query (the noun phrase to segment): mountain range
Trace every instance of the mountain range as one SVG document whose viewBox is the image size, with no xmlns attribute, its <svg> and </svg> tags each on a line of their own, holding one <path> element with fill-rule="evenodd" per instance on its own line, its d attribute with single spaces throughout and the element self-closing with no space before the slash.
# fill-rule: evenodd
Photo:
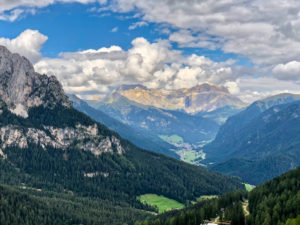
<svg viewBox="0 0 300 225">
<path fill-rule="evenodd" d="M 72 103 L 65 94 L 60 84 L 54 76 L 41 75 L 35 72 L 31 63 L 25 58 L 17 54 L 13 54 L 4 47 L 0 46 L 0 84 L 1 90 L 0 129 L 1 133 L 0 138 L 0 183 L 35 192 L 42 197 L 49 198 L 49 202 L 56 201 L 50 196 L 61 196 L 62 208 L 68 210 L 78 203 L 85 210 L 90 209 L 89 213 L 96 212 L 98 224 L 120 224 L 131 222 L 136 218 L 150 215 L 145 210 L 155 210 L 149 206 L 143 204 L 136 199 L 139 195 L 151 193 L 165 196 L 183 203 L 187 203 L 202 195 L 221 194 L 236 189 L 243 189 L 243 185 L 240 180 L 195 166 L 158 154 L 140 149 L 130 142 L 122 138 L 116 133 L 82 113 L 73 108 Z M 218 180 L 217 185 L 214 180 Z"/>
<path fill-rule="evenodd" d="M 240 99 L 230 94 L 228 90 L 224 87 L 220 87 L 206 83 L 199 85 L 190 88 L 186 88 L 169 91 L 170 90 L 154 89 L 149 89 L 144 86 L 140 85 L 123 85 L 121 86 L 113 92 L 123 96 L 132 101 L 136 102 L 140 104 L 151 106 L 162 109 L 169 110 L 179 110 L 184 111 L 190 114 L 194 114 L 200 112 L 209 112 L 227 106 L 232 106 L 241 107 L 245 105 Z"/>
<path fill-rule="evenodd" d="M 300 114 L 300 95 L 286 94 L 281 94 L 259 101 L 255 102 L 248 107 L 243 111 L 234 116 L 230 117 L 224 125 L 222 125 L 214 141 L 204 146 L 204 151 L 206 155 L 204 162 L 209 165 L 213 164 L 212 168 L 218 171 L 228 174 L 240 177 L 247 182 L 254 184 L 258 184 L 270 179 L 300 165 L 299 156 L 300 152 L 299 143 L 300 138 L 299 133 L 300 122 L 299 118 Z"/>
</svg>

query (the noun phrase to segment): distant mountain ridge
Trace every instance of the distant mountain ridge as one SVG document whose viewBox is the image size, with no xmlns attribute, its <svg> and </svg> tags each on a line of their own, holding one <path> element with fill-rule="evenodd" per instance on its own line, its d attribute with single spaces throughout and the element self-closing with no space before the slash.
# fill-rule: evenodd
<svg viewBox="0 0 300 225">
<path fill-rule="evenodd" d="M 211 119 L 205 118 L 199 115 L 199 116 L 190 115 L 184 112 L 170 110 L 166 110 L 138 103 L 130 100 L 116 92 L 102 102 L 93 103 L 95 108 L 131 127 L 137 130 L 142 130 L 143 132 L 147 132 L 156 136 L 165 135 L 173 135 L 175 134 L 183 138 L 184 142 L 187 142 L 193 144 L 213 139 L 218 129 L 219 125 Z"/>
<path fill-rule="evenodd" d="M 286 94 L 281 94 L 254 103 L 238 114 L 228 119 L 226 123 L 221 127 L 214 141 L 205 146 L 204 150 L 207 154 L 206 163 L 220 163 L 213 166 L 215 170 L 229 174 L 242 177 L 245 181 L 255 184 L 259 184 L 293 168 L 300 165 L 299 154 L 300 156 L 300 110 L 300 95 Z"/>
<path fill-rule="evenodd" d="M 217 159 L 218 158 L 222 159 L 223 155 L 226 155 L 235 150 L 231 149 L 229 153 L 227 150 L 220 150 L 225 148 L 230 149 L 231 144 L 237 143 L 239 138 L 236 138 L 237 135 L 240 135 L 242 128 L 247 132 L 244 128 L 248 125 L 249 123 L 251 127 L 251 124 L 255 118 L 259 117 L 262 113 L 271 108 L 275 106 L 288 104 L 296 101 L 300 99 L 300 95 L 290 94 L 284 93 L 286 94 L 281 94 L 269 97 L 265 99 L 256 101 L 249 106 L 244 110 L 237 114 L 229 118 L 228 119 L 225 124 L 221 126 L 215 139 L 212 143 L 208 144 L 205 148 L 208 153 L 208 158 L 210 154 L 211 155 L 218 155 Z"/>
<path fill-rule="evenodd" d="M 142 104 L 159 108 L 167 110 L 181 110 L 191 114 L 194 114 L 203 111 L 208 112 L 227 106 L 231 106 L 242 107 L 246 105 L 237 97 L 229 93 L 229 92 L 225 87 L 221 87 L 204 83 L 205 84 L 198 85 L 191 88 L 186 88 L 175 90 L 150 89 L 144 86 L 140 85 L 123 85 L 118 88 L 112 92 L 112 96 L 108 96 L 106 100 L 111 99 L 114 93 L 121 95 L 132 101 Z"/>
</svg>

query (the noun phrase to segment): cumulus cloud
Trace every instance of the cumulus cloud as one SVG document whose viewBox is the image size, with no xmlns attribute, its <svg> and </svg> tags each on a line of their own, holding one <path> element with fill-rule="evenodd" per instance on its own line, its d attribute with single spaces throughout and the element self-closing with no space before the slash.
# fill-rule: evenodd
<svg viewBox="0 0 300 225">
<path fill-rule="evenodd" d="M 57 2 L 78 2 L 84 4 L 98 2 L 105 5 L 105 7 L 100 8 L 102 13 L 105 9 L 120 12 L 137 12 L 136 15 L 140 15 L 141 20 L 131 25 L 128 29 L 133 29 L 151 22 L 162 24 L 166 26 L 162 31 L 170 32 L 169 28 L 173 28 L 168 40 L 178 43 L 180 47 L 196 47 L 212 49 L 221 49 L 225 52 L 234 53 L 248 57 L 257 67 L 264 67 L 273 68 L 277 65 L 300 60 L 300 25 L 299 10 L 300 12 L 300 1 L 296 0 L 271 0 L 267 1 L 255 0 L 251 1 L 239 0 L 206 0 L 202 1 L 176 0 L 155 0 L 151 1 L 143 0 L 59 0 L 2 0 L 0 7 L 0 19 L 13 21 L 25 12 L 24 9 L 44 7 Z"/>
<path fill-rule="evenodd" d="M 0 45 L 6 46 L 11 52 L 15 52 L 20 54 L 26 57 L 32 61 L 34 63 L 38 61 L 42 56 L 40 52 L 40 50 L 43 44 L 47 41 L 48 37 L 42 34 L 38 31 L 36 30 L 32 30 L 28 29 L 21 33 L 19 36 L 14 39 L 0 38 Z"/>
<path fill-rule="evenodd" d="M 285 64 L 280 64 L 274 67 L 273 70 L 273 74 L 278 78 L 284 80 L 300 80 L 300 62 L 298 61 L 292 61 Z"/>
<path fill-rule="evenodd" d="M 235 94 L 239 97 L 245 102 L 250 103 L 256 100 L 266 98 L 266 97 L 282 93 L 291 93 L 300 94 L 300 83 L 297 83 L 293 81 L 287 81 L 279 80 L 273 77 L 268 76 L 264 77 L 245 77 L 239 78 L 235 81 L 239 89 L 239 93 Z"/>
<path fill-rule="evenodd" d="M 170 35 L 170 40 L 179 43 L 180 47 L 197 47 L 213 49 L 220 48 L 225 52 L 235 53 L 249 58 L 256 64 L 260 66 L 273 66 L 284 62 L 288 62 L 294 60 L 300 61 L 300 53 L 298 50 L 300 47 L 300 20 L 299 16 L 300 6 L 300 1 L 294 0 L 272 0 L 266 1 L 256 0 L 252 1 L 236 0 L 206 0 L 202 1 L 174 0 L 155 0 L 151 1 L 143 0 L 113 0 L 110 7 L 107 9 L 120 12 L 129 12 L 134 10 L 138 10 L 142 20 L 156 23 L 167 24 L 177 31 Z"/>
<path fill-rule="evenodd" d="M 129 26 L 129 29 L 134 29 L 138 27 L 146 25 L 150 22 L 161 24 L 162 27 L 161 32 L 169 35 L 169 41 L 178 43 L 178 47 L 193 47 L 211 49 L 211 50 L 220 49 L 228 53 L 233 53 L 244 56 L 250 59 L 254 64 L 255 68 L 260 68 L 259 74 L 268 74 L 271 70 L 278 79 L 296 79 L 297 75 L 294 68 L 296 62 L 300 62 L 300 19 L 299 15 L 300 7 L 300 1 L 296 0 L 271 0 L 267 1 L 255 0 L 251 1 L 239 0 L 206 0 L 202 1 L 176 0 L 154 0 L 150 1 L 144 0 L 54 0 L 2 0 L 0 6 L 0 20 L 5 20 L 14 21 L 29 10 L 44 7 L 59 2 L 69 3 L 74 2 L 85 4 L 97 2 L 106 6 L 96 10 L 102 13 L 106 10 L 118 12 L 134 12 L 141 20 Z M 142 72 L 145 67 L 140 62 L 141 58 L 137 55 L 133 55 L 128 62 L 128 66 L 140 64 Z M 160 68 L 159 73 L 166 74 L 173 70 L 173 68 Z M 229 76 L 236 73 L 236 68 L 231 67 L 231 72 L 229 69 L 223 70 Z"/>
<path fill-rule="evenodd" d="M 224 85 L 228 90 L 231 94 L 238 94 L 240 92 L 240 88 L 239 88 L 237 83 L 233 81 L 227 81 Z"/>
<path fill-rule="evenodd" d="M 85 94 L 106 92 L 113 88 L 122 84 L 142 84 L 150 88 L 176 89 L 186 87 L 191 87 L 206 82 L 221 84 L 231 78 L 235 77 L 231 68 L 232 64 L 228 62 L 217 63 L 203 56 L 198 56 L 194 54 L 189 56 L 184 56 L 181 51 L 171 49 L 170 41 L 161 40 L 151 43 L 144 38 L 140 37 L 132 41 L 132 47 L 126 51 L 118 46 L 112 46 L 108 48 L 92 49 L 82 51 L 61 53 L 58 58 L 44 58 L 35 64 L 36 70 L 41 73 L 52 74 L 56 75 L 63 85 L 66 91 L 82 95 Z"/>
</svg>

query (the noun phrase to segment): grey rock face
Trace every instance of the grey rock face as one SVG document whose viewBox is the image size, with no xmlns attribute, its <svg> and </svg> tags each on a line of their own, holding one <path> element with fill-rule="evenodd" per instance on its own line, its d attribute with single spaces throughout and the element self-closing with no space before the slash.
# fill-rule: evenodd
<svg viewBox="0 0 300 225">
<path fill-rule="evenodd" d="M 0 45 L 0 98 L 7 104 L 10 111 L 18 115 L 26 118 L 28 115 L 28 109 L 31 107 L 43 105 L 43 106 L 52 108 L 57 104 L 61 104 L 67 107 L 71 107 L 71 103 L 66 96 L 65 96 L 61 85 L 54 76 L 49 77 L 45 75 L 41 75 L 35 72 L 33 66 L 26 58 L 21 56 L 18 54 L 13 54 L 4 47 Z"/>
<path fill-rule="evenodd" d="M 72 109 L 72 103 L 64 93 L 62 86 L 54 76 L 41 75 L 35 72 L 31 63 L 25 58 L 17 54 L 13 54 L 4 47 L 0 45 L 0 117 L 3 113 L 2 107 L 5 103 L 8 109 L 13 113 L 24 118 L 28 118 L 28 110 L 32 107 L 42 106 L 46 108 L 52 109 L 57 105 L 61 105 Z M 105 152 L 122 154 L 125 151 L 117 137 L 113 136 L 104 136 L 99 133 L 99 125 L 96 123 L 89 126 L 85 126 L 76 121 L 76 127 L 68 127 L 60 128 L 52 126 L 43 126 L 35 127 L 16 125 L 11 124 L 0 126 L 0 157 L 5 158 L 6 156 L 1 149 L 12 147 L 17 147 L 21 149 L 26 149 L 32 144 L 38 145 L 45 150 L 49 147 L 57 148 L 64 150 L 70 148 L 77 148 L 85 151 L 89 151 L 98 156 Z"/>
<path fill-rule="evenodd" d="M 125 151 L 121 145 L 119 139 L 113 136 L 111 137 L 102 137 L 98 132 L 98 128 L 96 124 L 88 127 L 80 125 L 77 126 L 76 129 L 72 128 L 66 128 L 44 127 L 44 130 L 33 128 L 29 128 L 25 129 L 19 126 L 11 126 L 13 125 L 5 126 L 0 128 L 0 145 L 2 149 L 9 147 L 17 147 L 23 149 L 28 147 L 29 143 L 40 145 L 44 149 L 50 147 L 62 149 L 66 149 L 72 145 L 74 145 L 74 141 L 76 141 L 76 145 L 73 147 L 87 151 L 91 151 L 94 155 L 98 156 L 105 152 L 113 153 L 116 148 L 117 153 L 121 155 Z M 87 138 L 89 140 L 86 143 Z M 52 135 L 47 135 L 50 133 Z"/>
</svg>

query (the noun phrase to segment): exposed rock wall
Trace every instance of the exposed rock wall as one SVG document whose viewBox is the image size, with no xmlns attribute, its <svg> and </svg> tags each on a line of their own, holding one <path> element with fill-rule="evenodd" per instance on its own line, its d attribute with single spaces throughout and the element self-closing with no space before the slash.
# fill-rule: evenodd
<svg viewBox="0 0 300 225">
<path fill-rule="evenodd" d="M 28 120 L 28 110 L 33 107 L 43 106 L 44 108 L 52 109 L 57 105 L 69 108 L 73 106 L 65 94 L 61 85 L 54 76 L 41 75 L 35 72 L 31 63 L 25 58 L 17 54 L 13 54 L 4 47 L 0 45 L 0 99 L 12 113 L 22 117 Z M 91 151 L 95 155 L 100 155 L 104 152 L 116 152 L 120 154 L 124 153 L 124 149 L 121 145 L 120 140 L 114 136 L 102 136 L 99 132 L 98 123 L 91 126 L 84 126 L 79 123 L 74 127 L 59 128 L 52 126 L 42 126 L 43 128 L 30 127 L 12 124 L 10 125 L 2 125 L 2 127 L 0 122 L 0 154 L 3 158 L 5 155 L 1 149 L 9 147 L 17 147 L 23 149 L 28 148 L 30 144 L 35 144 L 40 146 L 44 149 L 51 147 L 64 150 L 70 147 L 77 148 L 87 151 Z M 2 110 L 0 110 L 0 116 L 4 116 Z"/>
<path fill-rule="evenodd" d="M 1 148 L 4 149 L 8 147 L 17 147 L 23 149 L 28 147 L 30 143 L 38 145 L 45 149 L 48 147 L 50 147 L 62 149 L 66 149 L 72 146 L 76 148 L 82 149 L 86 151 L 91 151 L 95 155 L 100 155 L 104 152 L 111 152 L 109 153 L 117 152 L 120 154 L 124 153 L 124 150 L 120 143 L 120 140 L 114 136 L 110 137 L 104 137 L 98 134 L 98 130 L 97 125 L 87 127 L 80 125 L 77 126 L 76 129 L 72 128 L 57 128 L 48 126 L 43 130 L 32 128 L 26 128 L 17 126 L 9 125 L 0 128 L 0 134 Z"/>
</svg>

